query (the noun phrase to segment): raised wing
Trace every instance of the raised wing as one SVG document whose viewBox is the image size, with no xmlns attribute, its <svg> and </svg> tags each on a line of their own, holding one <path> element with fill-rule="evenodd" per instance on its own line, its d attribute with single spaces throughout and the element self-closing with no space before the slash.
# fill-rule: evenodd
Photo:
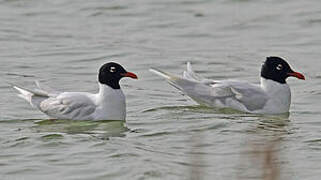
<svg viewBox="0 0 321 180">
<path fill-rule="evenodd" d="M 83 93 L 79 93 L 73 92 L 71 93 L 62 93 L 55 97 L 50 97 L 47 99 L 43 100 L 40 104 L 39 109 L 43 112 L 52 117 L 60 119 L 72 119 L 83 120 L 81 119 L 87 120 L 92 118 L 91 116 L 94 112 L 96 108 L 96 106 L 90 97 L 91 95 L 92 94 Z"/>
<path fill-rule="evenodd" d="M 60 94 L 61 92 L 58 91 L 48 86 L 49 85 L 42 84 L 38 81 L 35 81 L 35 83 L 39 90 L 41 90 L 48 93 L 49 94 L 53 96 L 56 95 Z"/>
</svg>

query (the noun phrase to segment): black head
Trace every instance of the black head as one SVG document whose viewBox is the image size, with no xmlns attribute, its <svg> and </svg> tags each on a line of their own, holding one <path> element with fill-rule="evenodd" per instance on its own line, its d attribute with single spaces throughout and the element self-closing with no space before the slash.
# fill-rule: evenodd
<svg viewBox="0 0 321 180">
<path fill-rule="evenodd" d="M 293 71 L 288 63 L 283 59 L 279 57 L 275 57 L 271 56 L 272 57 L 267 57 L 266 60 L 262 66 L 261 73 L 261 77 L 265 77 L 264 78 L 273 80 L 283 84 L 286 83 L 286 79 L 291 76 L 296 77 L 300 79 L 305 79 L 305 77 L 300 73 Z"/>
<path fill-rule="evenodd" d="M 101 84 L 105 84 L 109 86 L 114 89 L 120 89 L 120 87 L 119 82 L 121 78 L 126 77 L 130 77 L 136 79 L 137 79 L 137 77 L 134 73 L 128 72 L 120 65 L 116 63 L 112 62 L 108 63 L 107 63 L 102 66 L 101 67 L 99 71 L 98 79 Z"/>
</svg>

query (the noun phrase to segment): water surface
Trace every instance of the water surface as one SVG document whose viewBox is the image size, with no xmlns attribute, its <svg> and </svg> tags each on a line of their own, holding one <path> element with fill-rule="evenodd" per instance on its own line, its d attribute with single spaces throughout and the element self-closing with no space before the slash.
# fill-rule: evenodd
<svg viewBox="0 0 321 180">
<path fill-rule="evenodd" d="M 1 75 L 0 88 L 0 179 L 64 179 L 68 180 L 107 179 L 260 179 L 269 178 L 287 180 L 317 180 L 321 175 L 320 99 L 321 95 L 320 52 L 321 42 L 321 2 L 316 0 L 307 1 L 293 0 L 264 0 L 260 1 L 246 0 L 171 0 L 103 1 L 31 0 L 27 1 L 15 0 L 0 0 L 0 71 Z M 287 80 L 292 89 L 292 104 L 290 113 L 278 116 L 264 116 L 245 114 L 229 110 L 216 110 L 199 106 L 187 97 L 182 95 L 159 78 L 148 71 L 149 67 L 156 67 L 181 75 L 187 61 L 191 61 L 195 70 L 204 77 L 217 79 L 238 78 L 258 83 L 260 67 L 266 56 L 271 55 L 282 56 L 288 60 L 294 69 L 305 74 L 307 81 L 292 79 Z M 121 83 L 127 98 L 127 123 L 111 121 L 69 121 L 61 120 L 51 121 L 16 96 L 14 91 L 6 82 L 12 82 L 31 87 L 35 79 L 62 91 L 80 91 L 97 92 L 97 72 L 100 65 L 109 61 L 120 62 L 128 70 L 137 73 L 140 80 L 124 79 Z"/>
</svg>

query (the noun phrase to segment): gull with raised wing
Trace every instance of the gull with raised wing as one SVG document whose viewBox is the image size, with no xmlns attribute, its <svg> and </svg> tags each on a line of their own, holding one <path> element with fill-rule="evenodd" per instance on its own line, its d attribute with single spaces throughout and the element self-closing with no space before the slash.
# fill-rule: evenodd
<svg viewBox="0 0 321 180">
<path fill-rule="evenodd" d="M 183 77 L 179 77 L 151 67 L 150 71 L 164 78 L 173 86 L 178 89 L 198 103 L 209 107 L 226 108 L 230 108 L 248 113 L 269 114 L 279 114 L 289 112 L 291 101 L 291 93 L 289 85 L 286 83 L 286 79 L 291 76 L 303 80 L 306 78 L 300 73 L 293 71 L 288 63 L 283 59 L 279 57 L 271 57 L 267 57 L 261 69 L 261 84 L 253 84 L 245 81 L 235 80 L 214 80 L 206 79 L 194 73 L 190 63 L 187 63 L 187 70 L 183 72 Z"/>
<path fill-rule="evenodd" d="M 99 92 L 95 94 L 84 92 L 60 92 L 47 88 L 42 87 L 37 83 L 38 88 L 32 90 L 14 85 L 13 87 L 21 93 L 18 96 L 28 101 L 31 105 L 47 115 L 51 118 L 58 119 L 83 120 L 125 120 L 126 116 L 126 107 L 125 96 L 119 85 L 119 81 L 124 77 L 130 77 L 136 79 L 138 78 L 134 73 L 128 72 L 120 65 L 113 62 L 104 64 L 100 69 L 98 76 Z"/>
</svg>

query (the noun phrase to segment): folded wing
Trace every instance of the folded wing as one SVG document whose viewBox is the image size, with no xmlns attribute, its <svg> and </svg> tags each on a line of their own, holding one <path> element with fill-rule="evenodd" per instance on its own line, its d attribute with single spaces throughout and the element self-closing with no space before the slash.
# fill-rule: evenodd
<svg viewBox="0 0 321 180">
<path fill-rule="evenodd" d="M 39 106 L 39 109 L 43 112 L 52 117 L 59 119 L 70 119 L 85 120 L 92 119 L 91 115 L 95 112 L 96 106 L 90 97 L 90 95 L 85 93 L 79 93 L 73 92 L 75 93 L 62 93 L 55 97 L 50 97 L 41 102 Z"/>
<path fill-rule="evenodd" d="M 150 71 L 165 78 L 170 84 L 184 93 L 200 104 L 216 107 L 229 107 L 240 110 L 250 112 L 257 110 L 262 109 L 266 103 L 268 98 L 265 92 L 258 86 L 251 84 L 247 82 L 227 80 L 223 81 L 217 81 L 203 78 L 195 73 L 192 69 L 190 63 L 187 63 L 187 70 L 183 74 L 183 78 L 162 71 L 154 68 L 150 69 Z"/>
<path fill-rule="evenodd" d="M 92 94 L 86 93 L 77 92 L 69 93 L 61 93 L 47 87 L 46 90 L 41 88 L 40 83 L 36 82 L 38 88 L 33 90 L 25 88 L 20 87 L 16 85 L 12 86 L 21 93 L 18 96 L 28 101 L 32 106 L 37 108 L 49 116 L 53 118 L 62 119 L 79 119 L 77 120 L 86 119 L 86 120 L 90 119 L 96 108 L 96 106 L 93 101 Z"/>
</svg>

